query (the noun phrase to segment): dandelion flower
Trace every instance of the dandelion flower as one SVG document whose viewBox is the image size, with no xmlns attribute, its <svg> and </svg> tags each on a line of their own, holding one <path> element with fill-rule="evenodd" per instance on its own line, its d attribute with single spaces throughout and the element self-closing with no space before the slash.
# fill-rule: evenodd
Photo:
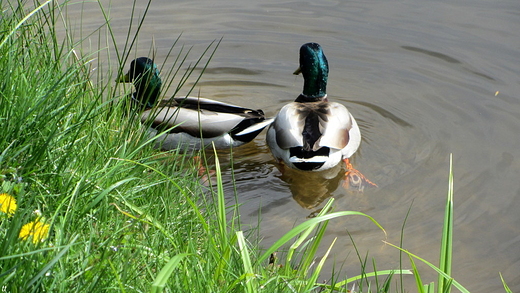
<svg viewBox="0 0 520 293">
<path fill-rule="evenodd" d="M 40 221 L 40 219 L 38 219 L 30 223 L 23 225 L 19 234 L 19 238 L 26 240 L 31 236 L 32 236 L 32 240 L 34 244 L 35 244 L 46 239 L 48 235 L 50 225 Z"/>
<path fill-rule="evenodd" d="M 17 207 L 16 201 L 14 197 L 6 193 L 1 193 L 0 196 L 0 212 L 4 213 L 8 215 L 8 217 L 12 217 L 16 211 Z"/>
</svg>

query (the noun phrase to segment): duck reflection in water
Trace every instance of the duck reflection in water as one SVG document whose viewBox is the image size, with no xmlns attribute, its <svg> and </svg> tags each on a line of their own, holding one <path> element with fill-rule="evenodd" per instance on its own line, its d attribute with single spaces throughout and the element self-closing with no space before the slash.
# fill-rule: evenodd
<svg viewBox="0 0 520 293">
<path fill-rule="evenodd" d="M 345 177 L 344 165 L 340 164 L 330 169 L 317 172 L 309 172 L 288 168 L 282 164 L 277 164 L 277 168 L 281 172 L 280 179 L 287 183 L 294 199 L 301 207 L 308 209 L 316 209 L 323 201 L 332 196 L 333 192 L 337 190 L 340 185 L 345 189 L 362 192 L 367 185 L 363 180 L 357 178 L 355 174 Z"/>
</svg>

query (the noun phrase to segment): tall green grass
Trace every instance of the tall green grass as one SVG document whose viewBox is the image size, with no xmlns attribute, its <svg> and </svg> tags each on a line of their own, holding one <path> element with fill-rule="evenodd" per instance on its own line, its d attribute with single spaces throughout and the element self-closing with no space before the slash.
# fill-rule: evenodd
<svg viewBox="0 0 520 293">
<path fill-rule="evenodd" d="M 47 2 L 41 5 L 35 2 L 32 9 L 27 2 L 3 2 L 2 12 L 0 50 L 0 112 L 2 131 L 0 142 L 0 168 L 2 175 L 2 190 L 16 197 L 18 209 L 12 218 L 3 218 L 0 227 L 0 286 L 12 292 L 50 291 L 61 292 L 140 289 L 147 290 L 155 276 L 156 267 L 169 257 L 171 249 L 184 249 L 188 239 L 202 239 L 201 223 L 192 207 L 202 192 L 190 162 L 173 152 L 161 157 L 153 150 L 138 123 L 124 120 L 123 106 L 115 99 L 110 85 L 95 86 L 89 75 L 89 57 L 79 59 L 73 48 L 60 41 L 54 29 L 58 20 L 56 7 Z M 43 242 L 22 241 L 18 236 L 21 226 L 36 219 L 35 209 L 50 227 L 49 237 Z M 133 212 L 134 217 L 121 213 L 130 207 L 139 207 L 140 213 Z M 158 217 L 169 220 L 161 226 L 151 226 Z M 167 180 L 159 174 L 166 174 L 176 180 Z M 173 237 L 165 231 L 176 231 Z M 158 167 L 162 172 L 149 171 Z"/>
<path fill-rule="evenodd" d="M 269 247 L 263 248 L 254 236 L 255 231 L 243 230 L 240 224 L 237 206 L 226 206 L 221 173 L 216 154 L 216 185 L 207 188 L 200 184 L 197 175 L 197 164 L 188 156 L 175 151 L 161 152 L 153 148 L 153 143 L 133 114 L 129 114 L 111 82 L 116 77 L 100 75 L 92 78 L 92 55 L 78 53 L 72 35 L 66 35 L 62 41 L 56 31 L 56 24 L 64 17 L 60 13 L 68 3 L 46 2 L 5 1 L 1 3 L 0 38 L 0 163 L 1 192 L 10 194 L 16 199 L 18 208 L 12 217 L 0 214 L 0 288 L 9 292 L 346 292 L 356 284 L 370 284 L 362 292 L 389 292 L 393 274 L 410 274 L 407 270 L 379 270 L 369 271 L 362 260 L 363 274 L 348 279 L 332 276 L 329 284 L 319 283 L 318 279 L 333 243 L 322 243 L 328 221 L 347 216 L 362 216 L 384 231 L 380 225 L 370 216 L 354 211 L 333 211 L 333 200 L 328 202 L 318 216 L 296 226 Z M 181 89 L 197 67 L 204 67 L 212 56 L 210 43 L 207 51 L 209 55 L 184 69 L 189 49 L 175 58 L 175 65 L 168 74 L 167 80 L 179 79 L 174 90 Z M 18 237 L 23 225 L 36 220 L 48 225 L 49 233 L 44 239 L 30 238 L 24 240 Z M 136 39 L 129 33 L 127 39 L 128 48 L 116 52 L 116 58 L 122 68 Z M 458 284 L 443 274 L 443 288 Z M 107 16 L 108 37 L 116 45 Z M 323 256 L 317 252 L 323 244 L 329 247 Z M 448 265 L 451 261 L 448 250 L 443 258 Z M 108 72 L 122 72 L 109 68 Z"/>
</svg>

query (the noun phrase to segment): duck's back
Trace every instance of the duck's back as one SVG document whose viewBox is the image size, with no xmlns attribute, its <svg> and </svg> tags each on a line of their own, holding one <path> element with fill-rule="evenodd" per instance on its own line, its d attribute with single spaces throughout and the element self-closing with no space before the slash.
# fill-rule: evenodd
<svg viewBox="0 0 520 293">
<path fill-rule="evenodd" d="M 346 108 L 341 104 L 333 102 L 324 102 L 302 103 L 293 102 L 283 107 L 277 116 L 275 121 L 272 126 L 276 132 L 276 143 L 283 149 L 287 149 L 293 147 L 302 147 L 309 151 L 313 150 L 315 151 L 321 147 L 328 147 L 337 149 L 341 149 L 345 147 L 349 140 L 349 131 L 352 127 L 353 118 Z"/>
<path fill-rule="evenodd" d="M 357 150 L 360 142 L 358 135 L 359 131 L 356 122 L 346 107 L 338 103 L 324 101 L 320 102 L 303 103 L 295 102 L 288 104 L 281 109 L 269 131 L 267 139 L 273 153 L 278 158 L 290 163 L 299 170 L 313 170 L 329 168 L 336 164 L 343 158 L 347 158 Z"/>
</svg>

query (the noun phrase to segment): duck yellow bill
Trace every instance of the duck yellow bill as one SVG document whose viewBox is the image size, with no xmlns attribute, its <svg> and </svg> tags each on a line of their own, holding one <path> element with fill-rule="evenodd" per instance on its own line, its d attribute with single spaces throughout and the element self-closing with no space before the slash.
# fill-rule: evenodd
<svg viewBox="0 0 520 293">
<path fill-rule="evenodd" d="M 130 82 L 130 79 L 128 74 L 128 73 L 121 76 L 119 76 L 116 80 L 116 82 L 122 83 L 125 82 Z"/>
<path fill-rule="evenodd" d="M 295 75 L 299 75 L 301 72 L 301 67 L 299 67 L 296 69 L 297 70 L 292 73 Z"/>
</svg>

